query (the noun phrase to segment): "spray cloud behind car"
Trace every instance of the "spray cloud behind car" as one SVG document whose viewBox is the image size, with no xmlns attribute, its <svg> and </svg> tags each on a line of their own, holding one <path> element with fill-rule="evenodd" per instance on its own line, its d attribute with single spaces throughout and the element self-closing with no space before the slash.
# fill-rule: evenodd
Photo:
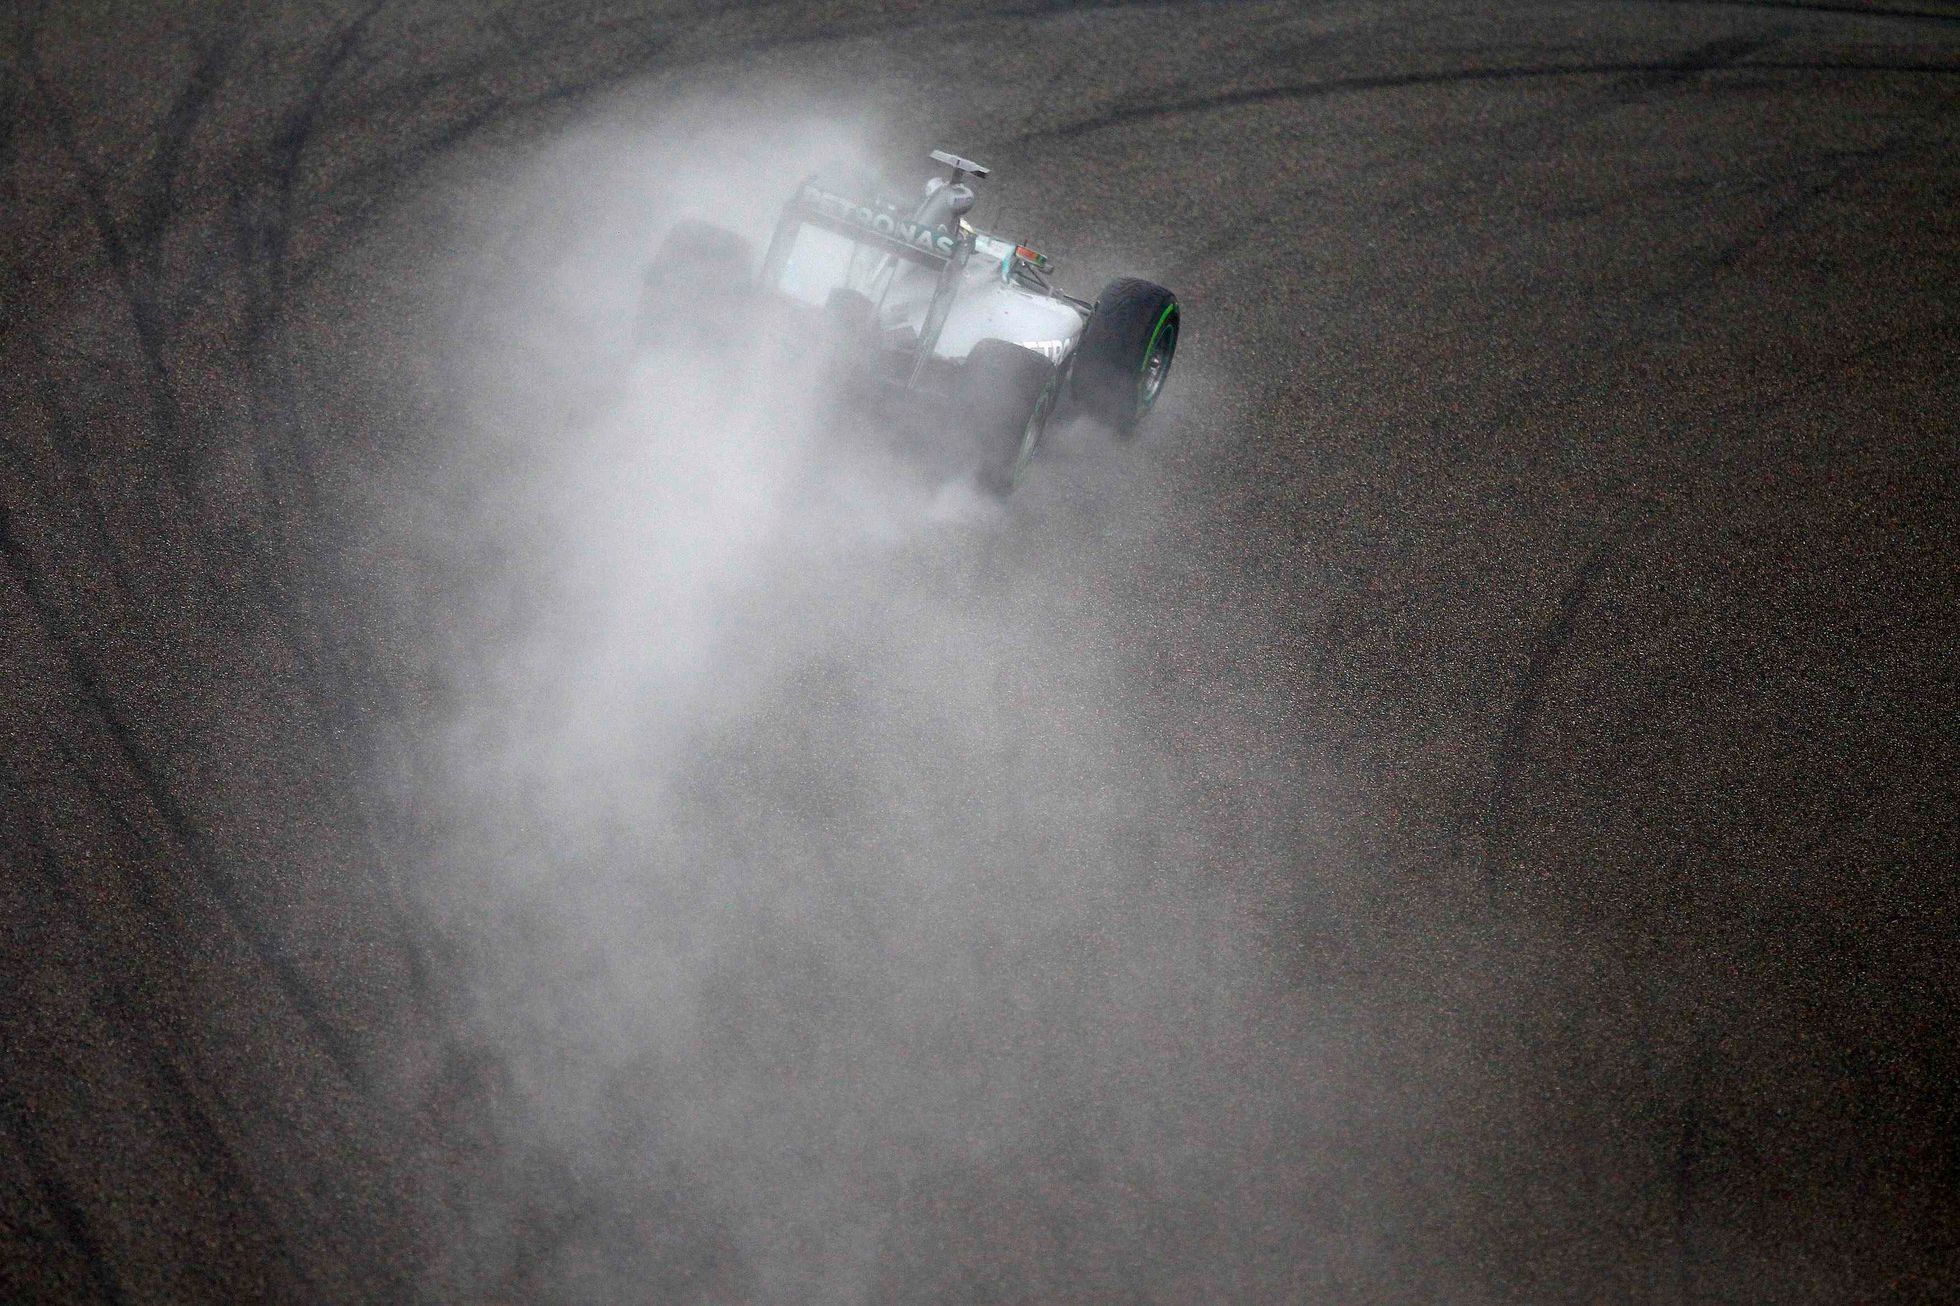
<svg viewBox="0 0 1960 1306">
<path fill-rule="evenodd" d="M 640 274 L 663 229 L 702 213 L 760 239 L 783 197 L 780 161 L 851 149 L 835 128 L 721 127 L 698 134 L 595 127 L 534 162 L 483 224 L 497 235 L 453 332 L 448 367 L 471 398 L 454 435 L 446 500 L 426 511 L 422 543 L 458 582 L 443 604 L 445 706 L 417 734 L 442 832 L 426 891 L 471 979 L 465 1035 L 496 1068 L 498 1124 L 477 1257 L 487 1278 L 569 1298 L 848 1300 L 960 1290 L 977 1275 L 1050 1298 L 1097 1286 L 1223 1292 L 1278 1254 L 1256 1212 L 1296 1199 L 1272 1149 L 1301 1146 L 1300 1104 L 1338 1079 L 1338 1051 L 1281 1000 L 1259 920 L 1311 814 L 1274 821 L 1274 796 L 1298 780 L 1253 682 L 1194 697 L 1147 674 L 1148 628 L 1163 575 L 1149 558 L 1171 523 L 1148 453 L 1083 420 L 1056 434 L 1059 456 L 1003 507 L 832 395 L 828 354 L 669 320 L 655 342 L 631 340 Z"/>
</svg>

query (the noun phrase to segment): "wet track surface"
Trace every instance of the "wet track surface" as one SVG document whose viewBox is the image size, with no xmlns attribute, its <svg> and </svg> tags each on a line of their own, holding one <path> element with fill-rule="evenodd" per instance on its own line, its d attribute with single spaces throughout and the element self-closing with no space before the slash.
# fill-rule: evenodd
<svg viewBox="0 0 1960 1306">
<path fill-rule="evenodd" d="M 328 12 L 17 4 L 1 37 L 1 461 L 0 1299 L 1914 1301 L 1960 1293 L 1952 551 L 1960 366 L 1960 15 L 1794 5 L 1543 4 L 1472 16 L 1449 6 L 1198 4 L 700 8 L 380 4 Z M 1059 255 L 1071 290 L 1135 272 L 1180 293 L 1186 333 L 1165 405 L 1136 444 L 1069 427 L 1004 513 L 958 502 L 879 450 L 778 459 L 769 440 L 643 446 L 633 412 L 692 413 L 715 395 L 635 362 L 623 341 L 632 288 L 600 284 L 671 219 L 676 194 L 631 179 L 642 159 L 713 154 L 766 197 L 803 119 L 845 124 L 898 160 L 944 145 L 997 168 L 981 210 Z M 728 541 L 745 490 L 675 490 L 666 469 L 735 448 L 776 533 Z M 555 561 L 624 558 L 649 568 L 650 589 Z M 715 561 L 661 571 L 676 538 Z"/>
</svg>

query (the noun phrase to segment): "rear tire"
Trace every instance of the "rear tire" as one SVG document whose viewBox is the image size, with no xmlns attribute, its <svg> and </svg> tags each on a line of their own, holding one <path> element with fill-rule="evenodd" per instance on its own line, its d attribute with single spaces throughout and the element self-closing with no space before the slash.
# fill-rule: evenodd
<svg viewBox="0 0 1960 1306">
<path fill-rule="evenodd" d="M 1126 278 L 1110 282 L 1099 297 L 1079 343 L 1073 370 L 1072 394 L 1084 409 L 1125 437 L 1130 434 L 1154 405 L 1167 379 L 1177 343 L 1181 312 L 1174 294 L 1164 287 L 1140 279 Z"/>
<path fill-rule="evenodd" d="M 979 484 L 990 493 L 1003 497 L 1012 491 L 1040 443 L 1061 387 L 1061 375 L 1045 355 L 1006 341 L 991 339 L 976 344 L 961 370 L 955 392 L 958 416 L 972 432 L 978 453 L 976 473 Z"/>
<path fill-rule="evenodd" d="M 755 256 L 750 242 L 735 232 L 695 219 L 683 219 L 668 230 L 647 270 L 635 337 L 644 346 L 673 333 L 690 335 L 704 328 L 716 331 L 748 290 Z"/>
</svg>

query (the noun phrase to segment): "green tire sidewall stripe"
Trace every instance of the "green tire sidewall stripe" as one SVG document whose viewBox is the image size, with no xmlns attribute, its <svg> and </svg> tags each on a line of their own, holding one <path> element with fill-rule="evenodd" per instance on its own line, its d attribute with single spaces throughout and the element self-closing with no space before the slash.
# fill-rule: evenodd
<svg viewBox="0 0 1960 1306">
<path fill-rule="evenodd" d="M 1139 366 L 1140 375 L 1148 366 L 1158 338 L 1172 314 L 1177 311 L 1178 305 L 1174 299 L 1164 309 L 1147 342 L 1144 357 Z"/>
<path fill-rule="evenodd" d="M 1141 391 L 1156 344 L 1166 325 L 1178 308 L 1177 301 L 1173 298 L 1164 308 L 1147 342 L 1143 358 L 1139 364 L 1138 379 L 1140 412 L 1147 411 L 1154 405 L 1155 394 L 1143 398 Z"/>
</svg>

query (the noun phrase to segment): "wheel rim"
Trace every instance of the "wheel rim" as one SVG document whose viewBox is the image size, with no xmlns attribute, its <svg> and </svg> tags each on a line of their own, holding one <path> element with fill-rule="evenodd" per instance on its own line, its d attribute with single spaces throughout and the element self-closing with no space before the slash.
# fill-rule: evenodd
<svg viewBox="0 0 1960 1306">
<path fill-rule="evenodd" d="M 1023 432 L 1014 458 L 1007 473 L 1007 483 L 1010 487 L 1018 482 L 1024 469 L 1032 459 L 1044 432 L 1046 423 L 1058 389 L 1057 380 L 1051 377 L 1038 399 Z"/>
<path fill-rule="evenodd" d="M 1153 405 L 1164 386 L 1176 347 L 1179 325 L 1179 316 L 1175 304 L 1167 307 L 1152 336 L 1139 377 L 1139 409 L 1145 412 Z"/>
</svg>

